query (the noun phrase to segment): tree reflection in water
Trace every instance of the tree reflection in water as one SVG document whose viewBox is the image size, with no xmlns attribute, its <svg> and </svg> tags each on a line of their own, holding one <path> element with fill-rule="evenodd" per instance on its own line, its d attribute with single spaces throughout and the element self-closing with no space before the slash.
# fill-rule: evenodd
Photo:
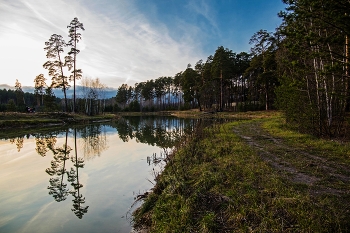
<svg viewBox="0 0 350 233">
<path fill-rule="evenodd" d="M 195 124 L 196 119 L 183 119 L 168 117 L 127 117 L 119 119 L 116 123 L 115 126 L 118 132 L 120 139 L 126 142 L 131 139 L 135 138 L 137 142 L 144 143 L 154 146 L 157 146 L 163 149 L 172 148 L 186 132 L 191 132 Z"/>
<path fill-rule="evenodd" d="M 57 137 L 52 135 L 42 135 L 38 134 L 40 135 L 35 135 L 36 148 L 35 148 L 37 153 L 43 157 L 47 155 L 46 154 L 49 150 L 53 151 L 55 149 L 53 149 L 57 141 Z"/>
<path fill-rule="evenodd" d="M 9 140 L 11 143 L 12 145 L 14 142 L 17 148 L 17 150 L 19 153 L 22 148 L 23 148 L 24 136 L 20 137 L 12 138 Z"/>
<path fill-rule="evenodd" d="M 74 132 L 74 136 L 75 156 L 71 156 L 71 160 L 75 168 L 71 168 L 71 170 L 68 174 L 68 179 L 71 183 L 71 184 L 74 188 L 74 190 L 69 192 L 74 196 L 73 205 L 74 209 L 71 210 L 76 214 L 77 217 L 81 219 L 86 212 L 87 214 L 88 208 L 90 206 L 83 207 L 85 206 L 81 205 L 85 203 L 85 197 L 83 197 L 81 193 L 80 195 L 80 190 L 83 186 L 79 181 L 79 168 L 83 168 L 84 166 L 84 159 L 82 158 L 78 158 L 77 151 L 77 143 L 76 139 L 77 131 L 75 127 Z"/>
<path fill-rule="evenodd" d="M 53 159 L 51 162 L 51 167 L 46 169 L 46 173 L 50 175 L 51 177 L 49 181 L 50 185 L 48 186 L 49 194 L 54 197 L 55 201 L 60 202 L 66 200 L 70 193 L 74 197 L 73 202 L 73 211 L 77 217 L 81 219 L 85 213 L 87 213 L 89 206 L 83 206 L 85 199 L 80 192 L 80 190 L 83 186 L 79 181 L 79 168 L 84 168 L 84 159 L 79 157 L 78 158 L 76 136 L 77 138 L 77 131 L 78 130 L 74 129 L 74 155 L 70 157 L 72 149 L 68 144 L 68 137 L 69 131 L 70 130 L 66 129 L 65 134 L 65 142 L 62 147 L 55 146 L 57 140 L 55 136 L 49 137 L 36 137 L 36 150 L 40 156 L 45 156 L 49 149 L 54 154 Z M 67 162 L 70 159 L 73 165 L 68 172 L 66 168 Z M 72 190 L 68 190 L 66 182 L 65 184 L 65 179 L 70 183 L 73 188 Z"/>
<path fill-rule="evenodd" d="M 54 160 L 51 161 L 51 167 L 46 169 L 46 173 L 50 175 L 51 176 L 56 176 L 49 179 L 50 186 L 48 186 L 49 192 L 49 194 L 53 196 L 56 201 L 59 202 L 66 200 L 67 196 L 69 195 L 69 191 L 67 188 L 67 184 L 64 183 L 64 177 L 67 172 L 65 168 L 66 164 L 66 160 L 70 159 L 69 158 L 69 154 L 72 149 L 67 145 L 68 135 L 68 130 L 67 128 L 66 133 L 65 144 L 61 147 L 59 147 L 55 148 L 54 146 L 49 149 L 53 152 L 54 156 L 53 155 Z M 41 152 L 44 150 L 38 150 Z"/>
<path fill-rule="evenodd" d="M 80 220 L 88 211 L 89 206 L 85 206 L 85 198 L 81 192 L 83 185 L 79 179 L 79 171 L 84 168 L 84 161 L 91 159 L 96 156 L 100 156 L 102 152 L 108 148 L 106 132 L 104 131 L 105 127 L 101 125 L 89 125 L 69 130 L 68 128 L 64 130 L 60 130 L 48 133 L 37 133 L 26 136 L 28 138 L 33 135 L 36 145 L 35 149 L 38 154 L 43 157 L 49 153 L 53 153 L 53 158 L 49 167 L 45 171 L 50 176 L 48 189 L 50 195 L 52 195 L 55 201 L 60 202 L 65 201 L 71 195 L 73 199 L 73 206 L 72 211 Z M 183 119 L 167 117 L 130 117 L 123 118 L 116 122 L 109 125 L 117 129 L 120 138 L 125 142 L 129 140 L 134 139 L 138 142 L 161 147 L 165 156 L 168 148 L 172 149 L 186 131 L 192 131 L 196 120 L 192 119 Z M 24 136 L 9 138 L 10 142 L 16 145 L 18 152 L 23 148 Z M 68 136 L 73 132 L 74 148 L 68 145 Z M 58 140 L 58 136 L 63 134 L 65 136 L 63 145 L 57 145 Z M 80 138 L 80 153 L 82 153 L 84 158 L 78 156 L 77 137 Z M 155 155 L 151 157 L 154 162 L 159 161 L 158 157 Z M 151 160 L 147 160 L 149 164 Z"/>
<path fill-rule="evenodd" d="M 78 130 L 82 139 L 82 146 L 84 157 L 87 161 L 88 160 L 96 156 L 100 156 L 102 152 L 108 148 L 106 132 L 102 131 L 103 128 L 99 125 L 89 125 L 87 126 L 82 128 Z"/>
</svg>

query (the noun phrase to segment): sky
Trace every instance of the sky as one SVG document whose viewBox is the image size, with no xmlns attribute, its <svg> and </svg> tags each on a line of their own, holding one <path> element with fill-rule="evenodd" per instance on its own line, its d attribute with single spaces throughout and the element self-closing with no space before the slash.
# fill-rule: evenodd
<svg viewBox="0 0 350 233">
<path fill-rule="evenodd" d="M 52 34 L 61 34 L 67 43 L 69 40 L 67 27 L 76 16 L 83 25 L 86 31 L 82 31 L 82 39 L 78 44 L 79 53 L 77 59 L 77 68 L 82 69 L 84 78 L 99 78 L 101 83 L 113 88 L 117 88 L 124 83 L 132 86 L 137 83 L 165 76 L 173 76 L 177 73 L 186 69 L 188 64 L 194 64 L 201 59 L 205 61 L 209 55 L 214 55 L 219 45 L 238 53 L 250 51 L 249 40 L 254 33 L 262 29 L 272 32 L 281 24 L 281 19 L 276 15 L 287 6 L 280 0 L 97 0 L 0 0 L 0 84 L 14 85 L 17 79 L 24 86 L 34 86 L 34 80 L 37 75 L 44 74 L 47 84 L 51 84 L 51 78 L 42 65 L 48 60 L 44 50 L 45 44 Z M 64 55 L 69 51 L 66 47 Z"/>
</svg>

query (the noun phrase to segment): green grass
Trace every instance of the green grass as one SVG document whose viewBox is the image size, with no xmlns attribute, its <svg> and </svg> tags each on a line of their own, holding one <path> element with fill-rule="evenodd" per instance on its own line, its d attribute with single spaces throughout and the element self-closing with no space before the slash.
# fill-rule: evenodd
<svg viewBox="0 0 350 233">
<path fill-rule="evenodd" d="M 343 143 L 327 142 L 305 135 L 301 135 L 284 127 L 282 114 L 274 112 L 261 112 L 259 113 L 247 113 L 236 115 L 230 115 L 230 118 L 251 120 L 241 120 L 199 129 L 186 139 L 186 143 L 179 145 L 175 151 L 162 174 L 157 179 L 157 183 L 153 191 L 134 214 L 135 226 L 147 226 L 151 232 L 343 232 L 350 231 L 349 221 L 350 217 L 349 209 L 350 197 L 349 192 L 333 194 L 327 193 L 316 195 L 310 191 L 309 185 L 292 181 L 284 174 L 270 166 L 259 154 L 259 150 L 250 146 L 240 137 L 232 132 L 234 127 L 247 127 L 257 124 L 261 125 L 263 130 L 285 141 L 288 146 L 315 151 L 322 151 L 326 150 L 332 152 L 329 156 L 335 161 L 341 161 L 348 166 L 347 159 L 342 159 L 348 145 Z M 267 140 L 264 144 L 269 149 L 274 150 L 273 144 Z M 324 183 L 336 189 L 336 185 L 331 179 Z M 341 190 L 350 188 L 347 184 L 341 184 Z"/>
<path fill-rule="evenodd" d="M 309 151 L 315 154 L 321 154 L 324 158 L 331 159 L 343 163 L 350 164 L 350 143 L 339 140 L 334 140 L 320 139 L 310 135 L 297 132 L 290 129 L 286 126 L 284 118 L 280 115 L 272 119 L 264 121 L 262 126 L 266 130 L 271 134 L 284 139 L 289 145 L 301 148 Z"/>
</svg>

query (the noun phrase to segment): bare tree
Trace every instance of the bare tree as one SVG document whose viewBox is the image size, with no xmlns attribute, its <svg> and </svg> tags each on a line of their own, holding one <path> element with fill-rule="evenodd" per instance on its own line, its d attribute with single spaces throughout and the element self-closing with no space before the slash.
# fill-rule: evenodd
<svg viewBox="0 0 350 233">
<path fill-rule="evenodd" d="M 91 79 L 86 77 L 82 79 L 82 88 L 83 96 L 85 104 L 85 113 L 89 115 L 93 115 L 103 111 L 104 105 L 104 103 L 102 102 L 105 98 L 105 92 L 106 86 L 100 82 L 99 78 L 93 79 Z"/>
</svg>

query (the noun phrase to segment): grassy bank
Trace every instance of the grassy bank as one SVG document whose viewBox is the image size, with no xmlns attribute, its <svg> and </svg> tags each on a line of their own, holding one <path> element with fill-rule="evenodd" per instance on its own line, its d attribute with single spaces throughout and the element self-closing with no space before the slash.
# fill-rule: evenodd
<svg viewBox="0 0 350 233">
<path fill-rule="evenodd" d="M 135 227 L 144 228 L 151 232 L 346 232 L 350 231 L 350 152 L 349 143 L 343 143 L 318 139 L 289 130 L 284 124 L 284 120 L 280 113 L 272 112 L 236 114 L 218 117 L 236 119 L 228 123 L 215 124 L 208 128 L 200 127 L 175 150 L 162 174 L 157 179 L 157 184 L 144 201 L 143 205 L 134 213 Z"/>
</svg>

